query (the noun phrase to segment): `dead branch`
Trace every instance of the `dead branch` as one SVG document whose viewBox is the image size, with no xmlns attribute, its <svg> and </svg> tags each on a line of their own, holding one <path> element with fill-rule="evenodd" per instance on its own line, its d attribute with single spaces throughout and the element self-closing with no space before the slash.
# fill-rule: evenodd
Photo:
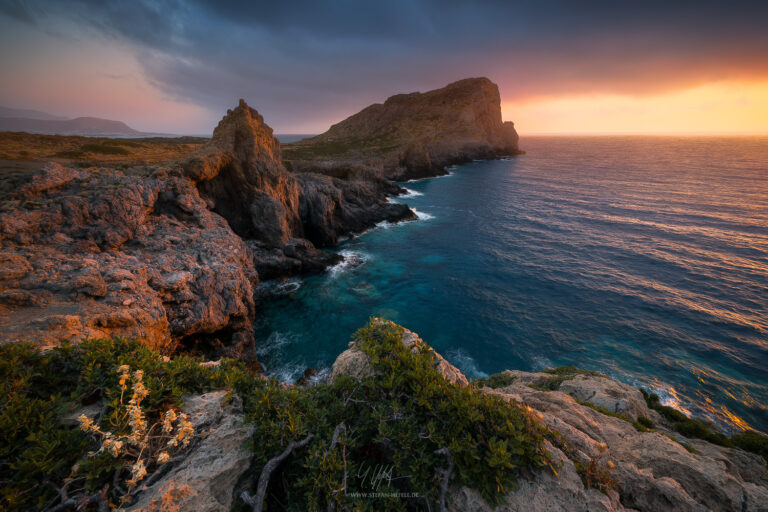
<svg viewBox="0 0 768 512">
<path fill-rule="evenodd" d="M 446 446 L 434 452 L 437 454 L 441 454 L 445 456 L 448 462 L 448 466 L 445 468 L 438 471 L 441 476 L 439 501 L 441 512 L 445 512 L 446 508 L 445 500 L 448 488 L 449 481 L 452 473 L 454 464 L 452 460 L 450 451 Z"/>
<path fill-rule="evenodd" d="M 253 512 L 262 512 L 264 499 L 271 474 L 279 465 L 285 459 L 296 449 L 306 446 L 313 438 L 313 434 L 309 433 L 304 439 L 298 442 L 292 440 L 283 452 L 279 455 L 271 459 L 266 463 L 261 472 L 258 483 L 256 496 L 251 496 L 246 490 L 240 495 L 245 503 L 251 506 Z"/>
</svg>

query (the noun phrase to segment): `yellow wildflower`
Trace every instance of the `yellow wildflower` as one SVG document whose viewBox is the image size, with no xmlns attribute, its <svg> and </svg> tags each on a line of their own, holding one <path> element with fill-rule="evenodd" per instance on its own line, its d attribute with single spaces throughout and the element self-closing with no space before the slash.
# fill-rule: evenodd
<svg viewBox="0 0 768 512">
<path fill-rule="evenodd" d="M 170 458 L 168 453 L 164 451 L 158 455 L 157 459 L 157 463 L 159 464 L 163 464 L 167 462 Z"/>
<path fill-rule="evenodd" d="M 120 454 L 124 443 L 121 441 L 108 438 L 103 441 L 103 448 L 107 450 L 113 457 L 117 458 Z"/>
<path fill-rule="evenodd" d="M 173 409 L 169 409 L 164 416 L 162 429 L 164 433 L 170 433 L 173 429 L 173 423 L 177 418 L 175 411 Z"/>
<path fill-rule="evenodd" d="M 139 460 L 131 466 L 131 470 L 132 478 L 127 482 L 129 486 L 134 486 L 147 475 L 147 471 L 143 460 Z"/>
<path fill-rule="evenodd" d="M 98 431 L 98 427 L 95 426 L 93 420 L 83 414 L 81 414 L 78 419 L 80 423 L 80 429 L 86 432 L 94 431 Z"/>
</svg>

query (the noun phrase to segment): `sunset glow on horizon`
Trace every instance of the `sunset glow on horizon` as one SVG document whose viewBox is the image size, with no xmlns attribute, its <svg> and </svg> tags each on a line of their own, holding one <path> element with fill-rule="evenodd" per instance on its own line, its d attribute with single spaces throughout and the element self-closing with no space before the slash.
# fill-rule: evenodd
<svg viewBox="0 0 768 512">
<path fill-rule="evenodd" d="M 520 102 L 502 100 L 503 119 L 514 121 L 520 134 L 596 134 L 744 135 L 768 135 L 768 80 L 753 82 L 716 82 L 681 90 L 646 96 L 612 95 L 599 94 L 590 95 L 551 97 Z"/>
</svg>

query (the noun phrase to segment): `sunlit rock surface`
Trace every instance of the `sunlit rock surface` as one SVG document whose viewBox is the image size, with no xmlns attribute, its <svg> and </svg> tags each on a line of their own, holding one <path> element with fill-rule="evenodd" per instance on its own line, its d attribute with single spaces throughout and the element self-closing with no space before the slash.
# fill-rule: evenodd
<svg viewBox="0 0 768 512">
<path fill-rule="evenodd" d="M 446 166 L 476 159 L 495 158 L 519 153 L 518 136 L 512 122 L 502 122 L 499 87 L 486 78 L 469 78 L 452 83 L 443 88 L 423 93 L 400 94 L 390 97 L 382 104 L 375 104 L 332 126 L 327 132 L 312 138 L 287 145 L 286 158 L 296 170 L 307 170 L 334 175 L 364 172 L 365 169 L 399 180 L 444 174 Z"/>
</svg>

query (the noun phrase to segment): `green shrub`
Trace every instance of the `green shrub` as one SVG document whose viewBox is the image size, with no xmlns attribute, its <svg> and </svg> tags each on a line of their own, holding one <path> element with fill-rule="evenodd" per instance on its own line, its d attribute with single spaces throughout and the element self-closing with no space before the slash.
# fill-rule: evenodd
<svg viewBox="0 0 768 512">
<path fill-rule="evenodd" d="M 475 488 L 489 501 L 496 502 L 501 494 L 513 489 L 519 472 L 525 468 L 547 466 L 551 462 L 543 447 L 545 432 L 527 411 L 498 397 L 486 395 L 474 387 L 463 388 L 448 382 L 433 367 L 433 356 L 429 350 L 410 351 L 400 342 L 401 328 L 392 324 L 372 322 L 355 334 L 355 341 L 370 358 L 376 374 L 359 382 L 343 375 L 331 384 L 285 390 L 275 383 L 252 394 L 246 407 L 254 424 L 255 467 L 259 468 L 284 449 L 289 442 L 301 440 L 309 433 L 315 435 L 309 445 L 286 460 L 272 477 L 268 495 L 271 505 L 290 510 L 326 509 L 331 502 L 339 509 L 372 510 L 404 509 L 406 500 L 396 498 L 362 499 L 354 494 L 372 490 L 368 482 L 358 476 L 381 467 L 391 471 L 393 479 L 381 483 L 378 493 L 414 493 L 422 498 L 407 502 L 417 508 L 438 500 L 442 470 L 448 466 L 447 457 L 439 450 L 447 448 L 454 466 L 450 483 Z M 334 432 L 341 423 L 345 428 L 336 445 L 330 448 Z"/>
<path fill-rule="evenodd" d="M 572 377 L 580 374 L 584 375 L 599 376 L 604 376 L 604 374 L 591 370 L 582 369 L 572 365 L 565 366 L 561 366 L 553 368 L 549 368 L 541 370 L 541 373 L 548 373 L 556 375 L 563 375 Z"/>
<path fill-rule="evenodd" d="M 549 368 L 541 370 L 541 373 L 545 373 L 552 374 L 552 377 L 538 383 L 537 385 L 533 386 L 536 389 L 544 391 L 556 391 L 564 381 L 572 379 L 579 375 L 604 376 L 601 373 L 590 370 L 586 370 L 570 365 L 566 366 L 561 366 L 553 368 Z"/>
<path fill-rule="evenodd" d="M 485 377 L 478 378 L 473 381 L 478 387 L 490 387 L 494 389 L 502 388 L 511 385 L 516 378 L 516 376 L 505 372 L 501 372 Z"/>
<path fill-rule="evenodd" d="M 711 427 L 703 422 L 689 417 L 674 408 L 662 405 L 659 396 L 655 393 L 651 393 L 641 388 L 640 390 L 644 397 L 648 407 L 657 411 L 666 419 L 671 422 L 674 430 L 687 437 L 702 439 L 717 445 L 731 448 L 736 447 L 760 455 L 768 461 L 768 436 L 749 431 L 727 436 L 722 433 L 712 431 Z"/>
<path fill-rule="evenodd" d="M 638 417 L 637 423 L 648 429 L 652 429 L 656 426 L 655 425 L 652 420 L 644 416 L 639 416 L 641 417 Z"/>
<path fill-rule="evenodd" d="M 217 367 L 201 367 L 196 360 L 184 356 L 165 361 L 161 355 L 135 341 L 117 340 L 87 341 L 77 346 L 64 346 L 42 354 L 31 344 L 8 344 L 0 346 L 0 479 L 3 483 L 0 496 L 0 510 L 19 511 L 41 508 L 55 496 L 55 491 L 45 481 L 61 486 L 65 478 L 81 478 L 88 490 L 95 490 L 112 481 L 113 474 L 121 467 L 110 457 L 83 458 L 87 451 L 96 447 L 96 443 L 77 427 L 62 424 L 61 415 L 91 403 L 103 404 L 103 414 L 96 421 L 109 430 L 113 430 L 120 398 L 119 374 L 114 369 L 123 363 L 144 371 L 148 395 L 142 405 L 146 407 L 148 419 L 156 421 L 162 409 L 169 405 L 180 406 L 182 394 L 220 388 L 230 388 L 243 394 L 259 384 L 237 363 L 227 360 Z"/>
</svg>

